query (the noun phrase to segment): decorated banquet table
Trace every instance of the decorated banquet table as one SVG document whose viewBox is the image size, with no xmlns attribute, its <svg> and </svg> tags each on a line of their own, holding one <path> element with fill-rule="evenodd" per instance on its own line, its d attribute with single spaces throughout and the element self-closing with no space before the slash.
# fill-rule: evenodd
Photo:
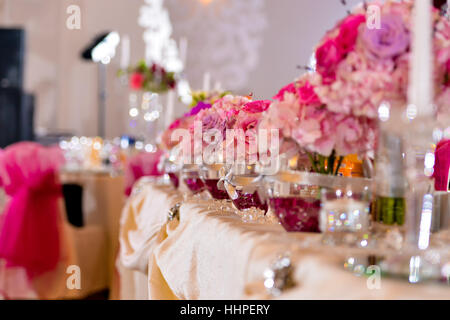
<svg viewBox="0 0 450 320">
<path fill-rule="evenodd" d="M 450 291 L 446 283 L 411 284 L 404 279 L 364 276 L 348 270 L 348 260 L 359 256 L 355 250 L 336 247 L 328 247 L 321 244 L 321 233 L 287 233 L 279 224 L 271 222 L 243 222 L 240 216 L 225 207 L 214 210 L 210 201 L 186 198 L 169 186 L 162 186 L 150 181 L 141 181 L 136 186 L 123 211 L 120 236 L 121 254 L 117 262 L 121 267 L 121 298 L 150 299 L 355 299 L 450 299 Z M 272 265 L 284 257 L 288 257 L 292 266 L 292 288 L 277 293 L 266 291 L 265 283 L 273 270 Z M 179 216 L 168 214 L 169 210 L 180 201 Z M 130 277 L 129 273 L 139 273 L 140 277 Z M 343 265 L 347 261 L 347 271 Z"/>
</svg>

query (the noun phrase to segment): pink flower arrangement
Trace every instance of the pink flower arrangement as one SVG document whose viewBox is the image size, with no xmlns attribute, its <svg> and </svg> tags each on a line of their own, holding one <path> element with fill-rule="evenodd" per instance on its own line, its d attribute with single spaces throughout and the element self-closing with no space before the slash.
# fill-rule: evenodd
<svg viewBox="0 0 450 320">
<path fill-rule="evenodd" d="M 193 96 L 195 96 L 196 104 L 191 106 L 193 107 L 181 117 L 174 120 L 169 126 L 163 133 L 161 137 L 161 143 L 164 150 L 169 150 L 176 146 L 180 141 L 172 141 L 172 135 L 174 131 L 178 129 L 182 129 L 189 130 L 193 128 L 194 120 L 205 117 L 210 113 L 206 111 L 212 107 L 211 103 L 215 102 L 220 99 L 220 96 L 226 95 L 226 93 L 214 92 L 210 93 L 206 93 L 202 92 L 201 94 L 193 93 Z M 208 120 L 205 118 L 205 123 L 213 121 L 214 116 L 210 116 Z M 209 125 L 212 129 L 215 125 L 211 123 Z"/>
<path fill-rule="evenodd" d="M 375 2 L 381 9 L 380 28 L 369 28 L 366 23 L 366 12 L 362 5 L 341 22 L 323 38 L 316 50 L 317 72 L 311 81 L 319 98 L 327 107 L 331 111 L 348 115 L 363 116 L 369 118 L 376 118 L 378 106 L 385 100 L 390 101 L 395 101 L 397 105 L 405 105 L 407 98 L 407 89 L 411 43 L 411 18 L 414 1 L 406 0 L 399 2 L 388 0 L 383 3 Z M 440 16 L 438 10 L 433 10 L 435 28 L 434 39 L 436 70 L 435 83 L 436 101 L 442 101 L 441 95 L 447 95 L 449 84 L 449 76 L 448 65 L 450 61 L 450 24 L 448 20 Z M 441 112 L 450 111 L 450 101 L 439 106 Z"/>
<path fill-rule="evenodd" d="M 245 146 L 245 155 L 240 155 L 235 152 L 234 157 L 235 159 L 244 157 L 246 161 L 250 161 L 251 157 L 256 157 L 255 151 L 250 147 L 251 143 L 256 141 L 257 137 L 257 129 L 264 113 L 273 102 L 269 100 L 262 100 L 252 101 L 250 97 L 246 96 L 240 96 L 226 95 L 221 99 L 217 100 L 210 109 L 200 111 L 195 117 L 194 121 L 200 121 L 202 125 L 202 132 L 203 136 L 213 133 L 218 131 L 222 134 L 221 139 L 214 142 L 221 145 L 224 156 L 227 148 L 227 143 L 237 146 L 241 141 L 238 139 L 243 139 Z M 233 140 L 227 141 L 227 130 L 234 130 L 235 135 Z M 194 122 L 193 122 L 190 129 L 192 138 L 194 135 Z"/>
<path fill-rule="evenodd" d="M 350 154 L 371 155 L 376 147 L 378 106 L 384 101 L 390 101 L 397 105 L 406 105 L 411 41 L 411 18 L 413 2 L 409 0 L 398 2 L 388 0 L 383 3 L 374 3 L 380 7 L 381 17 L 381 28 L 369 28 L 366 23 L 366 13 L 363 5 L 359 7 L 342 21 L 323 38 L 316 50 L 316 72 L 305 74 L 293 83 L 282 88 L 260 122 L 260 129 L 279 129 L 282 145 L 294 142 L 299 149 L 308 153 L 314 170 L 328 174 L 338 172 L 323 166 L 325 160 L 334 162 L 338 158 Z M 448 122 L 450 111 L 450 22 L 438 14 L 436 9 L 433 14 L 435 25 L 434 41 L 435 57 L 435 87 L 438 116 Z"/>
<path fill-rule="evenodd" d="M 276 97 L 277 99 L 270 107 L 260 125 L 260 129 L 279 129 L 283 142 L 295 141 L 302 150 L 326 157 L 333 155 L 343 156 L 356 153 L 364 154 L 374 149 L 376 121 L 370 118 L 338 113 L 328 109 L 315 92 L 315 88 L 311 82 L 315 74 L 306 74 L 289 86 L 290 90 L 285 90 L 286 86 Z"/>
</svg>

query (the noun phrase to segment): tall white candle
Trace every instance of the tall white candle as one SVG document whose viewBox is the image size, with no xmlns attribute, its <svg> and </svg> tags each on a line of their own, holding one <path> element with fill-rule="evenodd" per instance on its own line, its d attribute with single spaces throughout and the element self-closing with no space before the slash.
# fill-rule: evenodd
<svg viewBox="0 0 450 320">
<path fill-rule="evenodd" d="M 183 65 L 183 69 L 185 69 L 186 65 L 187 57 L 188 41 L 186 37 L 182 37 L 179 42 L 179 53 L 180 59 Z"/>
<path fill-rule="evenodd" d="M 210 91 L 211 81 L 211 76 L 209 72 L 205 72 L 203 76 L 203 91 L 208 92 Z"/>
<path fill-rule="evenodd" d="M 121 56 L 120 65 L 121 69 L 126 69 L 130 64 L 130 39 L 128 35 L 123 35 L 122 38 L 121 52 Z"/>
<path fill-rule="evenodd" d="M 431 115 L 433 111 L 432 102 L 433 104 L 433 62 L 432 39 L 432 17 L 431 12 L 432 4 L 432 0 L 416 0 L 413 20 L 413 28 L 412 51 L 410 79 L 409 92 L 409 106 L 415 106 L 417 112 L 413 112 L 419 116 L 424 116 Z"/>
<path fill-rule="evenodd" d="M 221 92 L 222 90 L 222 86 L 220 81 L 216 81 L 218 82 L 215 82 L 214 90 L 218 92 Z"/>
<path fill-rule="evenodd" d="M 175 90 L 170 90 L 168 93 L 167 98 L 167 102 L 165 114 L 165 128 L 167 128 L 171 123 L 174 119 L 173 118 L 175 102 Z"/>
</svg>

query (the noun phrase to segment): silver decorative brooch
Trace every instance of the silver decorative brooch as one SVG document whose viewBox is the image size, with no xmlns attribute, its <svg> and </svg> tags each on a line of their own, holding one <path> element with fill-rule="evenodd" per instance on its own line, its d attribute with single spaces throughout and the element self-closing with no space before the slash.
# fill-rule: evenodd
<svg viewBox="0 0 450 320">
<path fill-rule="evenodd" d="M 175 219 L 180 219 L 180 212 L 181 203 L 178 203 L 169 209 L 167 219 L 168 221 L 172 221 Z"/>
<path fill-rule="evenodd" d="M 290 257 L 286 253 L 285 255 L 281 255 L 272 263 L 271 267 L 267 268 L 264 272 L 264 285 L 267 290 L 269 294 L 275 297 L 280 296 L 282 292 L 291 288 L 295 287 L 296 284 L 293 278 L 293 268 Z"/>
</svg>

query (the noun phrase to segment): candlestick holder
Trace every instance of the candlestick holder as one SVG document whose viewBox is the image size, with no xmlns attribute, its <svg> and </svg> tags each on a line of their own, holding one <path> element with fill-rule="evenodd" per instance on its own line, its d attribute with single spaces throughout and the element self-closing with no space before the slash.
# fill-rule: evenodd
<svg viewBox="0 0 450 320">
<path fill-rule="evenodd" d="M 441 256 L 438 249 L 430 248 L 430 242 L 433 222 L 436 218 L 434 204 L 434 184 L 432 179 L 434 163 L 434 149 L 433 132 L 436 125 L 435 120 L 432 116 L 424 115 L 410 120 L 403 128 L 403 153 L 405 157 L 404 177 L 406 182 L 405 202 L 406 206 L 405 219 L 405 239 L 400 253 L 387 258 L 381 265 L 382 270 L 387 274 L 403 277 L 407 277 L 409 282 L 414 283 L 429 280 L 438 280 L 441 276 Z"/>
</svg>

